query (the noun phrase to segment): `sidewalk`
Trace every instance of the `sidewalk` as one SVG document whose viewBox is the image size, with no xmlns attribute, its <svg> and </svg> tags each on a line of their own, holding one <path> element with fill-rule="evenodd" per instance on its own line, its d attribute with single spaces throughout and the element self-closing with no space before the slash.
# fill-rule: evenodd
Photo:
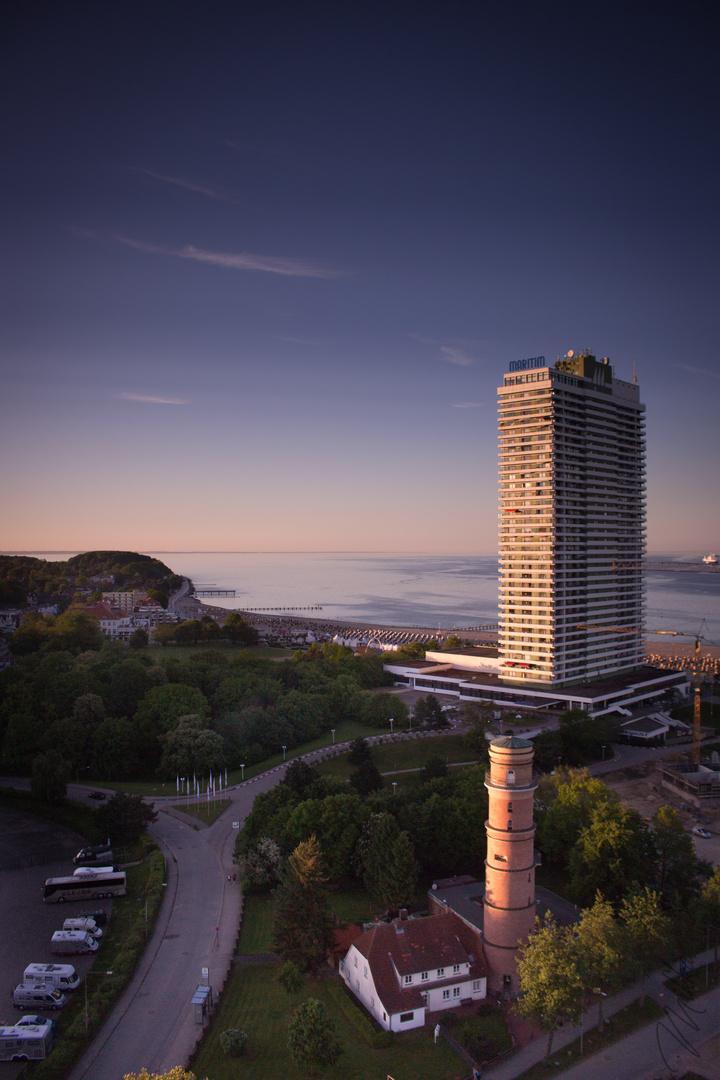
<svg viewBox="0 0 720 1080">
<path fill-rule="evenodd" d="M 656 972 L 647 978 L 646 994 L 660 1004 L 666 1015 L 658 1021 L 650 1024 L 606 1047 L 602 1051 L 575 1064 L 557 1075 L 564 1080 L 642 1080 L 650 1078 L 671 1076 L 666 1061 L 671 1064 L 684 1054 L 687 1060 L 683 1067 L 689 1069 L 699 1049 L 720 1033 L 720 988 L 714 988 L 707 994 L 688 1003 L 681 1002 L 664 984 L 669 977 L 661 972 Z M 483 1073 L 484 1080 L 513 1080 L 544 1058 L 548 1040 L 546 1031 L 541 1036 Z M 596 1002 L 583 1015 L 581 1025 L 565 1024 L 554 1033 L 551 1060 L 555 1062 L 566 1058 L 565 1048 L 580 1038 L 581 1030 L 586 1033 L 599 1025 L 598 1006 Z M 603 1016 L 605 1021 L 641 997 L 643 980 L 638 980 L 616 995 L 603 1001 Z M 704 966 L 708 958 L 712 963 L 715 953 L 712 949 L 694 957 L 692 963 L 694 970 Z M 720 1080 L 719 1067 L 712 1079 Z"/>
</svg>

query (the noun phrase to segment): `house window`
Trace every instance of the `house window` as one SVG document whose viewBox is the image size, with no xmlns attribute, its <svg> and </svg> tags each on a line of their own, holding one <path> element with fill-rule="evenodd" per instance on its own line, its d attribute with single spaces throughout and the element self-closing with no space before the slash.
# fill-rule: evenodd
<svg viewBox="0 0 720 1080">
<path fill-rule="evenodd" d="M 437 978 L 443 978 L 445 974 L 445 970 L 444 967 L 442 968 L 437 969 Z"/>
<path fill-rule="evenodd" d="M 368 971 L 367 966 L 364 966 L 364 978 L 367 979 L 368 975 Z"/>
<path fill-rule="evenodd" d="M 449 989 L 445 989 L 447 990 L 443 990 L 443 994 L 442 996 L 444 1001 L 450 999 L 450 993 Z"/>
<path fill-rule="evenodd" d="M 453 998 L 459 998 L 461 993 L 461 991 L 460 987 L 454 987 L 453 990 Z"/>
<path fill-rule="evenodd" d="M 387 1022 L 387 1015 L 385 1011 L 383 1011 L 383 1021 L 386 1022 Z"/>
<path fill-rule="evenodd" d="M 428 979 L 428 972 L 426 971 L 421 973 L 421 981 L 427 981 Z"/>
<path fill-rule="evenodd" d="M 358 962 L 357 953 L 354 957 L 354 966 L 356 967 L 358 966 Z"/>
<path fill-rule="evenodd" d="M 412 1021 L 414 1018 L 414 1012 L 401 1013 L 399 1017 L 400 1023 L 406 1023 Z"/>
<path fill-rule="evenodd" d="M 474 993 L 482 991 L 482 980 L 473 980 L 473 991 Z"/>
<path fill-rule="evenodd" d="M 453 974 L 458 974 L 460 971 L 460 965 L 456 963 L 453 967 Z"/>
<path fill-rule="evenodd" d="M 413 976 L 411 975 L 405 975 L 404 979 L 404 983 L 407 985 L 412 984 Z"/>
</svg>

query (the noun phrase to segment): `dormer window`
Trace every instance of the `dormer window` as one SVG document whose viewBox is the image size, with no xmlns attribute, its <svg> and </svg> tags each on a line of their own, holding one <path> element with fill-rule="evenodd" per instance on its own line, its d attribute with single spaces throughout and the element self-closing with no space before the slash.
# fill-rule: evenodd
<svg viewBox="0 0 720 1080">
<path fill-rule="evenodd" d="M 456 963 L 453 967 L 453 974 L 456 974 L 460 973 L 460 965 Z"/>
<path fill-rule="evenodd" d="M 437 973 L 436 977 L 439 978 L 443 978 L 445 974 L 445 967 L 437 969 Z"/>
<path fill-rule="evenodd" d="M 427 981 L 429 977 L 429 975 L 427 971 L 425 971 L 421 973 L 421 981 Z"/>
<path fill-rule="evenodd" d="M 404 978 L 404 985 L 408 985 L 412 984 L 413 979 L 413 975 L 405 975 Z"/>
</svg>

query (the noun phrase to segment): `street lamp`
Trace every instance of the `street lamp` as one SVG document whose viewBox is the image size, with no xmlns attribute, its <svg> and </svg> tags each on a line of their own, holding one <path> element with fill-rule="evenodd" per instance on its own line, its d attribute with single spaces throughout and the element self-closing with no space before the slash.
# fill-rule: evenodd
<svg viewBox="0 0 720 1080">
<path fill-rule="evenodd" d="M 287 760 L 286 759 L 286 745 L 282 745 L 283 755 L 283 761 Z"/>
<path fill-rule="evenodd" d="M 241 781 L 245 782 L 244 781 L 244 771 L 245 765 L 243 762 L 240 766 L 241 770 Z"/>
<path fill-rule="evenodd" d="M 393 727 L 394 723 L 394 718 L 389 718 L 389 721 L 391 729 L 391 734 L 393 733 L 394 729 Z"/>
<path fill-rule="evenodd" d="M 332 739 L 333 746 L 335 743 L 335 733 L 336 729 L 331 729 Z"/>
<path fill-rule="evenodd" d="M 91 768 L 90 767 L 89 765 L 84 767 L 80 767 L 76 769 L 76 783 L 79 783 L 79 772 L 82 771 L 86 771 Z"/>
<path fill-rule="evenodd" d="M 393 795 L 395 795 L 396 794 L 397 782 L 392 782 L 393 791 Z"/>
<path fill-rule="evenodd" d="M 601 750 L 602 748 L 602 760 L 604 763 L 604 758 L 606 747 L 605 745 L 602 745 Z"/>
</svg>

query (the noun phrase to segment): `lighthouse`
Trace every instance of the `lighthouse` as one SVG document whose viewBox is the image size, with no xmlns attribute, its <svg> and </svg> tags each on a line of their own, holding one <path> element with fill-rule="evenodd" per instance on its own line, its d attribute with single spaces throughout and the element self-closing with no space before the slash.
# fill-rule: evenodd
<svg viewBox="0 0 720 1080">
<path fill-rule="evenodd" d="M 533 802 L 536 785 L 533 772 L 534 747 L 530 741 L 513 736 L 495 738 L 489 745 L 490 768 L 485 781 L 489 798 L 489 815 L 486 823 L 487 849 L 483 911 L 484 950 L 489 974 L 488 987 L 514 997 L 519 990 L 516 969 L 517 951 L 535 927 L 535 875 Z"/>
</svg>

